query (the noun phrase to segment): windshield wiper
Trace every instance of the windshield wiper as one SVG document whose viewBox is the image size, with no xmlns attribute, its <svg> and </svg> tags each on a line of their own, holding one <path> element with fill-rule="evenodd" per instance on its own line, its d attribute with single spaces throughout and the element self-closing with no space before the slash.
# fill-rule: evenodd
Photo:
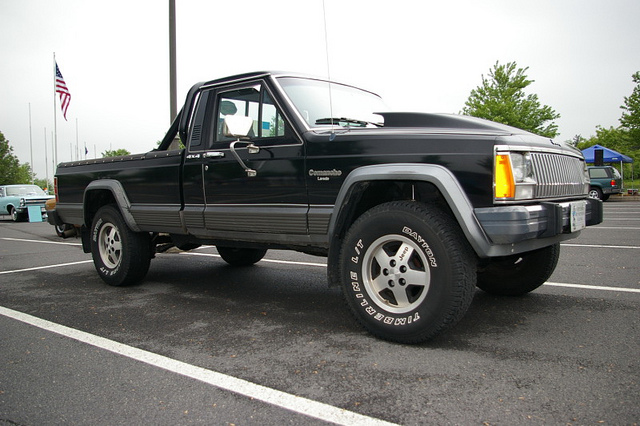
<svg viewBox="0 0 640 426">
<path fill-rule="evenodd" d="M 376 123 L 368 121 L 342 117 L 340 118 L 332 118 L 321 118 L 316 120 L 315 124 L 320 125 L 332 124 L 336 125 L 340 125 L 340 123 L 346 123 L 348 126 L 352 124 L 357 125 L 360 127 L 365 127 L 370 124 L 379 127 L 384 126 L 380 123 Z"/>
</svg>

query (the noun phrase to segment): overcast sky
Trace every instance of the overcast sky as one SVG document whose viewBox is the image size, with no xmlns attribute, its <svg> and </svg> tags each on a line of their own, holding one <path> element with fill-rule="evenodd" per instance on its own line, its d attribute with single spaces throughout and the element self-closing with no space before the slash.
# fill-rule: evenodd
<svg viewBox="0 0 640 426">
<path fill-rule="evenodd" d="M 617 126 L 623 101 L 633 90 L 632 74 L 640 69 L 640 0 L 393 0 L 325 0 L 331 78 L 365 88 L 380 94 L 394 110 L 457 113 L 497 60 L 503 63 L 514 61 L 521 67 L 529 67 L 527 75 L 535 81 L 527 90 L 562 115 L 558 121 L 561 140 L 595 134 L 596 126 Z M 82 155 L 86 144 L 90 158 L 108 149 L 125 148 L 133 153 L 150 151 L 164 135 L 170 124 L 168 54 L 168 0 L 0 0 L 0 101 L 0 130 L 9 140 L 21 162 L 30 162 L 29 103 L 30 107 L 34 170 L 39 178 L 45 178 L 45 135 L 50 178 L 52 175 L 52 134 L 54 127 L 53 52 L 72 95 L 66 122 L 57 106 L 58 161 L 76 159 L 76 139 Z M 177 75 L 179 104 L 193 83 L 243 72 L 275 69 L 327 76 L 322 0 L 176 0 L 177 30 Z"/>
</svg>

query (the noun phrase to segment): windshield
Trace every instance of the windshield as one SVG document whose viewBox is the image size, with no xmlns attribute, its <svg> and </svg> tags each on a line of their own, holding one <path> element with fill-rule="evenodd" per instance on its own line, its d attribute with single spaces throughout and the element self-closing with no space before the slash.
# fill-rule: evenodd
<svg viewBox="0 0 640 426">
<path fill-rule="evenodd" d="M 10 186 L 6 187 L 6 192 L 7 196 L 19 196 L 42 195 L 46 195 L 42 189 L 36 185 L 22 185 L 18 186 Z"/>
<path fill-rule="evenodd" d="M 382 125 L 384 120 L 382 116 L 375 114 L 377 112 L 384 112 L 389 110 L 380 97 L 372 93 L 349 86 L 323 81 L 300 78 L 292 78 L 288 77 L 277 79 L 282 87 L 302 117 L 310 127 L 319 127 L 335 125 L 354 127 L 365 127 L 373 125 Z"/>
</svg>

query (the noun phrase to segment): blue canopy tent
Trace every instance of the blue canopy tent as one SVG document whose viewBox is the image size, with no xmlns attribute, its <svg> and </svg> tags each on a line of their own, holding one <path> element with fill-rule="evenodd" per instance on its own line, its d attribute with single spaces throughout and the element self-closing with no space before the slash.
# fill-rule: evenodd
<svg viewBox="0 0 640 426">
<path fill-rule="evenodd" d="M 629 157 L 618 152 L 597 144 L 585 149 L 581 151 L 587 163 L 595 163 L 595 150 L 599 149 L 603 151 L 603 163 L 632 163 L 633 159 Z"/>
<path fill-rule="evenodd" d="M 624 187 L 624 175 L 622 169 L 622 163 L 633 163 L 633 158 L 629 157 L 618 152 L 597 144 L 583 150 L 582 149 L 582 153 L 585 158 L 586 163 L 595 163 L 595 150 L 603 150 L 603 163 L 620 163 L 620 170 L 622 174 L 623 185 Z"/>
</svg>

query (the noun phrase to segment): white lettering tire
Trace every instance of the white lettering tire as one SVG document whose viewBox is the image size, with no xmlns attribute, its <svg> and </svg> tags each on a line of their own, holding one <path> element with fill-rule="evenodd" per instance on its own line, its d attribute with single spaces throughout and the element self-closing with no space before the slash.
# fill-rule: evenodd
<svg viewBox="0 0 640 426">
<path fill-rule="evenodd" d="M 142 280 L 148 271 L 151 257 L 150 238 L 148 233 L 136 233 L 127 226 L 117 208 L 110 204 L 99 209 L 94 218 L 91 230 L 91 250 L 95 268 L 102 279 L 108 284 L 114 286 L 121 286 L 133 284 Z"/>
<path fill-rule="evenodd" d="M 352 225 L 344 239 L 340 259 L 340 273 L 343 292 L 347 302 L 358 321 L 371 333 L 383 339 L 403 343 L 418 343 L 427 341 L 454 324 L 466 313 L 474 294 L 476 281 L 476 258 L 455 221 L 437 208 L 410 201 L 394 201 L 377 206 L 366 212 Z"/>
</svg>

